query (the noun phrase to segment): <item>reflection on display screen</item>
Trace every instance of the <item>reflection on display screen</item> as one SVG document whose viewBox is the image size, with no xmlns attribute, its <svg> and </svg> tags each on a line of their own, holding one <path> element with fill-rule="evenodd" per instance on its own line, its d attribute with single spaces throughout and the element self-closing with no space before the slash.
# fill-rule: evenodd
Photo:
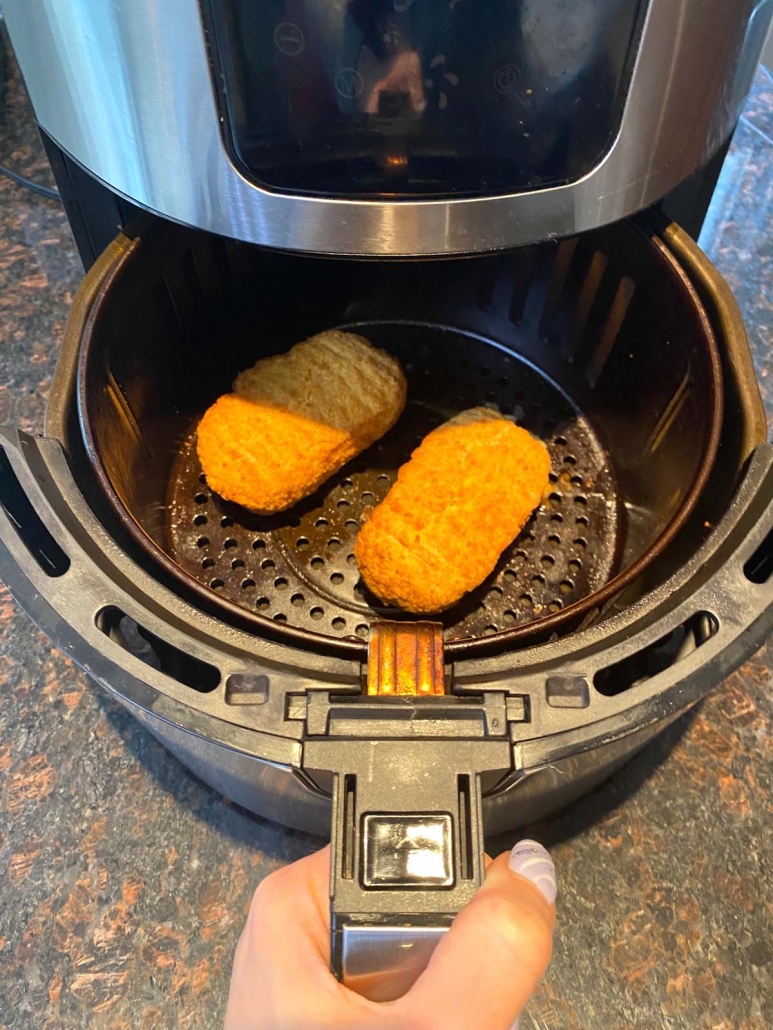
<svg viewBox="0 0 773 1030">
<path fill-rule="evenodd" d="M 332 195 L 476 195 L 530 189 L 573 181 L 590 171 L 606 153 L 618 128 L 643 7 L 640 0 L 242 0 L 207 0 L 207 18 L 215 75 L 229 143 L 235 158 L 249 176 L 272 188 Z"/>
</svg>

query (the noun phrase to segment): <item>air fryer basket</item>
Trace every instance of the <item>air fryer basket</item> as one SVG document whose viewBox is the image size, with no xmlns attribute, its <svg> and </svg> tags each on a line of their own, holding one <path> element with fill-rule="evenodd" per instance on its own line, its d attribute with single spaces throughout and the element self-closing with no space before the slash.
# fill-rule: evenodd
<svg viewBox="0 0 773 1030">
<path fill-rule="evenodd" d="M 372 619 L 405 617 L 366 593 L 354 564 L 353 539 L 367 511 L 384 497 L 399 467 L 430 428 L 464 408 L 491 403 L 548 442 L 552 457 L 551 490 L 487 581 L 442 618 L 448 656 L 500 649 L 525 638 L 571 629 L 594 615 L 662 553 L 690 515 L 715 458 L 722 413 L 721 367 L 711 326 L 689 280 L 658 236 L 629 222 L 587 236 L 492 258 L 388 264 L 314 260 L 235 247 L 218 240 L 169 234 L 148 260 L 164 262 L 147 317 L 130 291 L 106 291 L 111 331 L 106 333 L 98 310 L 82 343 L 78 390 L 81 424 L 100 482 L 129 531 L 170 572 L 227 618 L 239 617 L 260 632 L 336 647 L 342 654 L 364 653 Z M 393 430 L 300 506 L 275 518 L 259 518 L 211 494 L 194 449 L 196 420 L 242 368 L 315 332 L 334 326 L 358 331 L 400 358 L 410 383 L 408 408 Z"/>
</svg>

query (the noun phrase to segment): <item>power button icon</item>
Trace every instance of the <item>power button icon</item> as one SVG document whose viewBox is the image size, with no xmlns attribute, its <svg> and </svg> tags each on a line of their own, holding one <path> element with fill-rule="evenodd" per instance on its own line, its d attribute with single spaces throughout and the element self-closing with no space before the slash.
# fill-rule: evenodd
<svg viewBox="0 0 773 1030">
<path fill-rule="evenodd" d="M 496 91 L 503 95 L 512 95 L 518 88 L 520 77 L 520 73 L 517 65 L 509 63 L 503 65 L 496 69 L 493 75 L 493 84 Z"/>
</svg>

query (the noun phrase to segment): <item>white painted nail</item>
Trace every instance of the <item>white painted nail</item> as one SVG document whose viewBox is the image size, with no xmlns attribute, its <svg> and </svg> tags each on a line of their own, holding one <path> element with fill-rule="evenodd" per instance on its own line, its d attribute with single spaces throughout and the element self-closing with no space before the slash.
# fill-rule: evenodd
<svg viewBox="0 0 773 1030">
<path fill-rule="evenodd" d="M 509 857 L 509 867 L 513 872 L 530 880 L 541 892 L 549 904 L 553 904 L 556 898 L 557 888 L 554 864 L 547 850 L 540 844 L 532 840 L 523 840 L 514 846 Z"/>
</svg>

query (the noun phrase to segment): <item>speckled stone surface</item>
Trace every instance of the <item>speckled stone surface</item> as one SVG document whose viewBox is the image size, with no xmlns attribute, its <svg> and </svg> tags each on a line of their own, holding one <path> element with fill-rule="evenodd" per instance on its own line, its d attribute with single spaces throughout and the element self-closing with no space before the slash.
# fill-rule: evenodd
<svg viewBox="0 0 773 1030">
<path fill-rule="evenodd" d="M 265 873 L 314 849 L 318 841 L 251 817 L 200 783 L 50 644 L 2 590 L 0 597 L 0 1028 L 217 1028 L 222 1022 L 231 958 L 252 891 Z M 609 783 L 565 813 L 529 831 L 551 847 L 560 876 L 559 920 L 554 965 L 523 1023 L 524 1030 L 761 1030 L 773 1026 L 773 676 L 771 643 L 713 693 L 701 708 L 670 729 Z M 63 324 L 82 271 L 60 207 L 0 178 L 0 420 L 39 430 Z M 760 70 L 702 241 L 737 293 L 744 311 L 769 411 L 773 419 L 773 238 L 773 81 Z M 42 181 L 50 181 L 22 90 L 15 79 L 9 86 L 0 140 L 0 161 Z"/>
</svg>

